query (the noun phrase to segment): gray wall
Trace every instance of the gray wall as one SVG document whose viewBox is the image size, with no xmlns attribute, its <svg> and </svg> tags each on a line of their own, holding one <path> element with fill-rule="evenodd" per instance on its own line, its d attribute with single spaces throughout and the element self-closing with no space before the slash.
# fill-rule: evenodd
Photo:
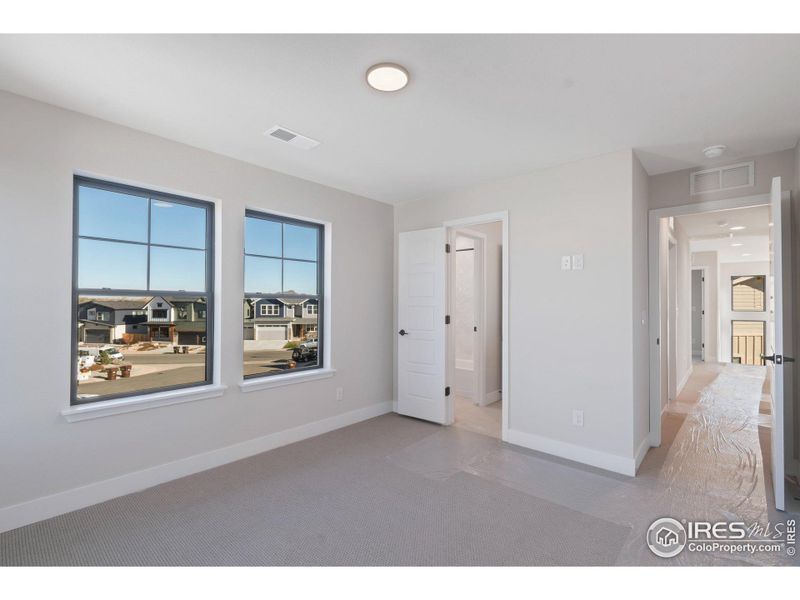
<svg viewBox="0 0 800 600">
<path fill-rule="evenodd" d="M 14 359 L 0 361 L 3 415 L 0 421 L 0 508 L 214 450 L 391 400 L 392 355 L 390 343 L 375 343 L 364 353 L 364 342 L 392 339 L 392 254 L 393 210 L 390 206 L 13 95 L 0 92 L 0 201 L 3 207 L 0 232 L 6 251 L 0 253 L 3 298 L 24 302 L 27 313 L 39 316 L 24 320 L 12 309 L 0 310 L 0 327 L 9 348 L 14 347 Z M 228 386 L 223 397 L 68 424 L 59 413 L 69 405 L 70 378 L 72 177 L 75 170 L 219 200 L 222 235 L 221 309 L 222 382 Z M 333 361 L 338 373 L 331 378 L 242 395 L 238 387 L 242 377 L 242 341 L 243 221 L 245 205 L 333 222 Z M 42 343 L 48 347 L 46 378 L 40 373 Z M 344 400 L 336 402 L 336 387 L 343 387 Z M 352 294 L 354 282 L 366 286 Z"/>
<path fill-rule="evenodd" d="M 510 387 L 508 391 L 510 428 L 548 444 L 559 443 L 628 459 L 634 456 L 633 378 L 633 323 L 646 308 L 646 276 L 637 275 L 637 300 L 643 304 L 634 311 L 633 266 L 632 177 L 633 157 L 631 151 L 623 151 L 502 180 L 498 180 L 398 206 L 396 212 L 397 232 L 440 226 L 446 221 L 505 210 L 509 211 L 510 296 L 509 301 Z M 561 271 L 560 256 L 580 253 L 585 255 L 584 271 Z M 584 427 L 574 427 L 571 421 L 572 409 L 584 410 Z M 638 237 L 636 252 L 646 252 L 643 237 Z"/>
<path fill-rule="evenodd" d="M 725 191 L 706 193 L 691 197 L 689 187 L 689 174 L 697 169 L 688 169 L 651 176 L 649 180 L 650 198 L 650 208 L 662 208 L 739 197 L 756 195 L 769 193 L 773 176 L 779 176 L 783 178 L 785 189 L 789 189 L 795 178 L 794 153 L 792 149 L 752 157 L 727 159 L 719 165 L 751 161 L 755 162 L 755 175 L 754 186 Z"/>
</svg>

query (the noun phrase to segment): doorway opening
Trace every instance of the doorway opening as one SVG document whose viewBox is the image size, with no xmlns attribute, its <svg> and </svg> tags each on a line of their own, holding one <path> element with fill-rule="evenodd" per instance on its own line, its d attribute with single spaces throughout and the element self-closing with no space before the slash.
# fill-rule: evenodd
<svg viewBox="0 0 800 600">
<path fill-rule="evenodd" d="M 502 432 L 502 244 L 503 229 L 500 220 L 462 227 L 452 227 L 447 234 L 451 250 L 449 264 L 449 307 L 450 324 L 448 340 L 448 367 L 453 398 L 453 426 L 500 439 Z"/>
<path fill-rule="evenodd" d="M 742 453 L 755 458 L 756 468 L 748 472 L 754 490 L 761 490 L 761 498 L 751 498 L 753 505 L 765 506 L 764 481 L 773 493 L 768 502 L 780 510 L 784 507 L 784 475 L 791 470 L 784 456 L 784 442 L 793 436 L 791 424 L 784 421 L 785 397 L 791 398 L 791 373 L 782 367 L 783 353 L 792 351 L 780 336 L 791 330 L 791 298 L 781 284 L 785 273 L 780 262 L 788 247 L 788 230 L 780 225 L 789 194 L 780 192 L 780 178 L 774 179 L 772 194 L 650 210 L 651 425 L 651 445 L 671 444 L 671 460 L 681 462 L 682 473 L 695 474 L 711 486 L 713 478 L 706 471 L 717 473 L 721 491 L 742 463 Z M 727 431 L 733 413 L 740 419 L 731 431 Z M 770 439 L 770 445 L 762 447 L 762 439 Z M 708 455 L 703 452 L 711 447 L 715 451 Z"/>
</svg>

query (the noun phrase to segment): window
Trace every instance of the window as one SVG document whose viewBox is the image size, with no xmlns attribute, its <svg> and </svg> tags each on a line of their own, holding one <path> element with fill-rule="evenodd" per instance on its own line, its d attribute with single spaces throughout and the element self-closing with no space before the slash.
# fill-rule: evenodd
<svg viewBox="0 0 800 600">
<path fill-rule="evenodd" d="M 765 365 L 764 360 L 761 358 L 764 353 L 765 347 L 765 321 L 757 321 L 735 320 L 731 322 L 731 361 L 735 363 L 751 365 Z"/>
<path fill-rule="evenodd" d="M 211 307 L 213 302 L 213 205 L 209 203 L 80 177 L 74 180 L 73 321 L 75 325 L 71 370 L 73 374 L 72 405 L 159 391 L 208 384 L 212 381 L 212 355 L 199 340 L 213 339 L 213 324 L 204 322 L 174 323 L 170 302 L 199 303 Z M 109 342 L 119 344 L 120 355 L 85 360 L 96 349 Z M 98 329 L 81 320 L 91 306 L 102 320 L 118 324 Z"/>
<path fill-rule="evenodd" d="M 259 316 L 279 316 L 283 304 L 285 318 L 292 319 L 287 326 L 267 327 L 257 324 L 244 309 L 244 373 L 246 378 L 269 376 L 284 373 L 323 367 L 322 344 L 315 339 L 323 316 L 318 310 L 303 317 L 302 303 L 312 300 L 318 305 L 322 305 L 324 229 L 323 225 L 247 210 L 245 221 L 244 267 L 245 271 L 245 305 L 264 299 L 271 300 L 261 304 Z"/>
<path fill-rule="evenodd" d="M 260 305 L 261 316 L 279 316 L 279 311 L 280 307 L 276 304 L 267 304 L 265 303 Z"/>
<path fill-rule="evenodd" d="M 732 311 L 737 312 L 763 312 L 766 310 L 765 301 L 765 291 L 766 277 L 763 275 L 750 275 L 748 276 L 732 276 L 731 281 Z"/>
<path fill-rule="evenodd" d="M 318 305 L 316 304 L 307 304 L 306 307 L 306 311 L 309 316 L 314 316 L 318 315 Z"/>
</svg>

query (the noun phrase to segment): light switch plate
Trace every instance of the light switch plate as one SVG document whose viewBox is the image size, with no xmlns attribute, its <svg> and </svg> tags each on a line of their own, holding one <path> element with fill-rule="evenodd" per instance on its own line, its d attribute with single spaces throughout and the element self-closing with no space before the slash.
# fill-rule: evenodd
<svg viewBox="0 0 800 600">
<path fill-rule="evenodd" d="M 571 256 L 562 256 L 561 261 L 561 269 L 564 270 L 571 270 L 572 268 L 572 263 Z"/>
<path fill-rule="evenodd" d="M 572 256 L 572 270 L 583 270 L 584 260 L 583 254 L 577 254 Z"/>
</svg>

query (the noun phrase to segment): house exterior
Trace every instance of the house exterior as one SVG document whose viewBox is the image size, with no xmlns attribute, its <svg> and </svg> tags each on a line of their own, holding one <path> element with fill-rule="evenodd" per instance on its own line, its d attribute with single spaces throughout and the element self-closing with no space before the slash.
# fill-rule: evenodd
<svg viewBox="0 0 800 600">
<path fill-rule="evenodd" d="M 78 309 L 78 341 L 82 343 L 122 343 L 127 344 L 141 341 L 164 342 L 179 345 L 204 345 L 206 341 L 206 318 L 207 306 L 205 298 L 180 298 L 159 296 L 132 300 L 128 299 L 107 300 L 90 299 L 80 302 Z"/>
<path fill-rule="evenodd" d="M 142 300 L 87 300 L 79 304 L 78 311 L 78 341 L 85 343 L 130 343 L 147 339 L 149 334 L 146 326 L 147 314 Z"/>
<path fill-rule="evenodd" d="M 274 296 L 270 297 L 248 298 L 244 299 L 244 340 L 257 340 L 288 341 L 305 339 L 316 336 L 318 328 L 319 303 L 317 299 L 297 297 Z"/>
</svg>

